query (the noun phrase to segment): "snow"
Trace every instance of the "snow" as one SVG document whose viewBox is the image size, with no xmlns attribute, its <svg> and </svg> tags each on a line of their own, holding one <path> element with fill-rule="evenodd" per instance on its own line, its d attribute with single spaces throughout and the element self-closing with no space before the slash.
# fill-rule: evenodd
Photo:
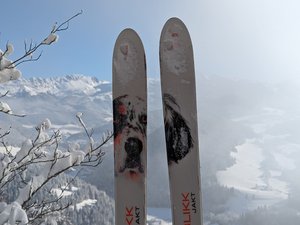
<svg viewBox="0 0 300 225">
<path fill-rule="evenodd" d="M 155 217 L 147 215 L 147 225 L 172 225 L 172 223 L 170 222 L 165 221 Z"/>
<path fill-rule="evenodd" d="M 6 83 L 5 85 L 6 89 L 10 90 L 9 94 L 10 96 L 14 95 L 18 93 L 26 93 L 31 96 L 36 96 L 42 94 L 49 94 L 55 96 L 67 96 L 76 94 L 80 94 L 91 95 L 88 97 L 101 97 L 111 94 L 111 83 L 107 81 L 102 81 L 95 78 L 81 75 L 69 75 L 62 77 L 38 78 L 37 77 L 28 79 L 21 78 L 14 82 Z M 97 93 L 97 95 L 93 95 Z"/>
<path fill-rule="evenodd" d="M 1 54 L 0 59 L 0 83 L 5 83 L 12 80 L 16 80 L 20 78 L 21 76 L 21 72 L 17 69 L 16 69 L 14 64 L 13 64 L 11 60 L 9 60 L 6 58 Z M 12 47 L 8 47 L 11 49 L 8 51 L 12 51 Z"/>
<path fill-rule="evenodd" d="M 34 129 L 36 127 L 33 125 L 28 125 L 22 124 L 22 127 L 29 129 Z"/>
<path fill-rule="evenodd" d="M 263 161 L 262 150 L 257 146 L 250 140 L 246 140 L 245 143 L 236 147 L 236 152 L 232 152 L 231 155 L 236 161 L 236 164 L 229 168 L 224 171 L 218 172 L 217 176 L 220 183 L 229 187 L 234 187 L 240 190 L 250 190 L 256 186 L 262 186 L 263 184 L 260 178 L 259 178 L 262 174 L 260 170 L 260 163 Z"/>
<path fill-rule="evenodd" d="M 16 155 L 16 153 L 21 149 L 19 147 L 7 146 L 8 149 L 12 155 Z M 0 153 L 6 153 L 6 148 L 4 147 L 0 147 Z"/>
<path fill-rule="evenodd" d="M 50 119 L 46 118 L 43 122 L 43 127 L 44 125 L 45 129 L 50 129 L 51 127 L 51 123 Z"/>
<path fill-rule="evenodd" d="M 275 203 L 288 198 L 289 188 L 286 182 L 280 180 L 280 171 L 273 171 L 268 178 L 263 176 L 263 172 L 261 169 L 261 164 L 264 160 L 263 151 L 257 144 L 255 139 L 248 139 L 241 145 L 236 146 L 236 152 L 232 152 L 231 155 L 237 162 L 233 165 L 225 170 L 217 172 L 217 178 L 219 183 L 230 188 L 234 188 L 245 194 L 245 196 L 251 196 L 251 199 L 245 199 L 243 204 L 240 196 L 235 197 L 238 199 L 231 199 L 228 204 L 234 210 L 240 211 L 242 207 L 245 210 L 257 208 L 259 206 L 268 205 L 272 205 Z"/>
<path fill-rule="evenodd" d="M 103 119 L 107 122 L 112 122 L 113 121 L 113 117 L 106 117 Z"/>
<path fill-rule="evenodd" d="M 4 83 L 9 81 L 19 79 L 21 76 L 21 72 L 18 70 L 14 68 L 9 69 L 5 68 L 5 69 L 0 70 L 0 83 Z"/>
<path fill-rule="evenodd" d="M 169 208 L 147 208 L 147 225 L 172 225 L 172 220 L 171 209 Z"/>
<path fill-rule="evenodd" d="M 79 189 L 79 188 L 72 186 L 71 189 L 73 192 L 76 191 L 80 190 Z"/>
<path fill-rule="evenodd" d="M 59 124 L 52 124 L 53 125 L 51 126 L 54 130 L 58 130 L 62 133 L 61 134 L 69 136 L 67 135 L 70 135 L 77 134 L 82 132 L 82 127 L 78 125 L 74 124 L 63 124 L 65 125 Z"/>
<path fill-rule="evenodd" d="M 81 163 L 85 156 L 85 153 L 79 149 L 81 147 L 76 145 L 76 149 L 70 148 L 68 153 L 64 153 L 57 149 L 51 151 L 51 148 L 48 149 L 44 143 L 44 147 L 40 147 L 39 143 L 43 143 L 45 141 L 50 144 L 49 139 L 47 132 L 51 127 L 51 122 L 49 119 L 45 119 L 39 126 L 39 135 L 36 141 L 34 143 L 32 140 L 28 139 L 24 141 L 19 151 L 16 151 L 15 156 L 12 163 L 10 158 L 5 153 L 5 149 L 2 148 L 3 153 L 0 152 L 3 155 L 0 166 L 0 178 L 4 177 L 4 181 L 10 178 L 12 172 L 14 171 L 13 168 L 18 166 L 18 163 L 21 166 L 25 164 L 30 160 L 38 165 L 39 162 L 43 162 L 41 166 L 38 167 L 35 174 L 27 184 L 23 186 L 23 188 L 19 189 L 19 195 L 16 201 L 20 204 L 27 200 L 30 195 L 34 192 L 50 177 L 73 166 Z M 51 190 L 54 194 L 66 196 L 71 194 L 68 190 L 64 191 L 57 189 Z"/>
<path fill-rule="evenodd" d="M 72 80 L 66 85 L 68 89 L 68 90 L 72 91 L 75 90 L 79 90 L 83 91 L 84 94 L 89 95 L 95 94 L 96 92 L 95 85 L 94 87 L 93 83 L 86 83 L 86 81 L 81 79 L 77 79 L 79 80 Z"/>
<path fill-rule="evenodd" d="M 13 53 L 14 52 L 14 48 L 12 44 L 10 43 L 9 42 L 6 46 L 7 50 L 6 48 L 6 54 L 5 55 L 7 56 Z"/>
<path fill-rule="evenodd" d="M 169 208 L 153 208 L 149 207 L 151 208 L 147 208 L 147 211 L 148 217 L 152 218 L 156 218 L 164 221 L 169 222 L 171 223 L 172 219 L 171 209 Z"/>
<path fill-rule="evenodd" d="M 52 44 L 53 42 L 57 42 L 58 40 L 58 35 L 54 33 L 50 33 L 48 36 L 42 43 L 48 45 Z"/>
<path fill-rule="evenodd" d="M 77 117 L 81 118 L 83 114 L 80 112 L 79 111 L 76 115 L 76 117 Z"/>
<path fill-rule="evenodd" d="M 63 197 L 70 196 L 74 193 L 71 191 L 70 191 L 62 189 L 55 188 L 51 190 L 51 193 L 57 196 L 58 197 L 62 196 Z"/>
<path fill-rule="evenodd" d="M 78 187 L 70 186 L 72 187 L 63 186 L 60 188 L 53 188 L 51 191 L 52 194 L 57 196 L 58 197 L 62 196 L 63 197 L 70 196 L 75 192 L 79 190 L 79 188 Z"/>
<path fill-rule="evenodd" d="M 43 223 L 40 224 L 43 225 L 57 225 L 57 220 L 56 222 L 57 218 L 49 217 L 47 217 Z"/>
<path fill-rule="evenodd" d="M 20 225 L 24 225 L 28 223 L 28 219 L 25 211 L 22 209 L 20 204 L 16 202 L 14 202 L 8 205 L 5 203 L 1 203 L 0 210 L 0 225 L 10 224 L 11 225 L 19 224 Z"/>
<path fill-rule="evenodd" d="M 81 210 L 83 207 L 88 206 L 93 206 L 91 205 L 96 204 L 97 200 L 95 199 L 85 199 L 87 200 L 83 200 L 82 202 L 76 204 L 76 207 L 77 211 Z"/>
<path fill-rule="evenodd" d="M 234 188 L 240 192 L 235 194 L 227 203 L 228 208 L 233 212 L 242 213 L 249 210 L 256 209 L 260 206 L 270 206 L 288 198 L 290 190 L 290 188 L 285 178 L 285 172 L 293 171 L 297 167 L 294 155 L 300 150 L 300 145 L 293 143 L 289 140 L 290 135 L 284 130 L 283 132 L 273 128 L 286 123 L 286 119 L 290 120 L 292 118 L 286 115 L 287 112 L 279 108 L 269 107 L 267 106 L 262 108 L 256 113 L 233 119 L 234 122 L 242 123 L 252 129 L 255 134 L 255 138 L 245 140 L 243 144 L 236 146 L 235 151 L 230 154 L 235 160 L 235 164 L 224 170 L 218 171 L 216 175 L 219 183 L 227 187 Z"/>
</svg>

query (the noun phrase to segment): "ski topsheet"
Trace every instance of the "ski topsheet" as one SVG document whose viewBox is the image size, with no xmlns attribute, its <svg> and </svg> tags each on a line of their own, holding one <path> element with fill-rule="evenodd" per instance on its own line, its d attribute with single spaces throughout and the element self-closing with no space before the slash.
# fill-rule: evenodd
<svg viewBox="0 0 300 225">
<path fill-rule="evenodd" d="M 115 225 L 146 225 L 145 193 L 146 185 L 146 176 L 147 140 L 146 136 L 147 126 L 147 100 L 146 77 L 146 68 L 144 50 L 142 43 L 136 32 L 131 29 L 126 29 L 120 33 L 116 41 L 113 54 L 113 109 L 114 143 L 114 161 L 115 183 Z"/>
<path fill-rule="evenodd" d="M 176 18 L 172 18 L 167 21 L 162 31 L 160 41 L 160 55 L 161 83 L 164 113 L 165 136 L 168 161 L 169 178 L 173 221 L 173 225 L 202 225 L 202 207 L 200 185 L 200 176 L 199 153 L 196 100 L 195 75 L 194 67 L 192 43 L 187 29 L 183 22 Z"/>
</svg>

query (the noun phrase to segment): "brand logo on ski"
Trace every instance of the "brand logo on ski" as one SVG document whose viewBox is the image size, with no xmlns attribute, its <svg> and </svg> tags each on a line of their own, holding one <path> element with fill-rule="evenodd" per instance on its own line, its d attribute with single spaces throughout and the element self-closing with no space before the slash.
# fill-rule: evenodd
<svg viewBox="0 0 300 225">
<path fill-rule="evenodd" d="M 185 119 L 180 113 L 180 107 L 175 99 L 172 95 L 168 94 L 164 94 L 163 97 L 164 108 L 165 114 L 164 118 L 165 124 L 165 134 L 166 138 L 168 163 L 169 165 L 173 162 L 178 163 L 178 161 L 184 158 L 190 151 L 193 146 L 193 141 L 190 129 Z"/>
<path fill-rule="evenodd" d="M 126 219 L 125 217 L 126 225 L 132 225 L 133 223 L 138 224 L 140 224 L 141 212 L 140 208 L 138 207 L 129 207 L 131 208 L 126 207 L 125 210 Z"/>
<path fill-rule="evenodd" d="M 184 222 L 184 225 L 190 225 L 192 221 L 191 213 L 197 213 L 196 200 L 196 196 L 194 193 L 190 193 L 188 192 L 186 193 L 182 193 L 182 210 Z"/>
</svg>

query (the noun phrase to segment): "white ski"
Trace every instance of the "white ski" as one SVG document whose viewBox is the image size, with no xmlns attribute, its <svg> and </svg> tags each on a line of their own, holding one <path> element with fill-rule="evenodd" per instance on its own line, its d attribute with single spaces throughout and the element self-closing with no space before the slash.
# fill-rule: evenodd
<svg viewBox="0 0 300 225">
<path fill-rule="evenodd" d="M 165 134 L 168 163 L 173 225 L 202 225 L 202 199 L 201 195 L 198 134 L 197 119 L 195 76 L 193 54 L 192 44 L 188 30 L 181 20 L 176 18 L 172 18 L 167 21 L 162 31 L 160 41 L 160 56 L 161 84 L 163 101 Z"/>
<path fill-rule="evenodd" d="M 144 50 L 142 43 L 136 32 L 131 29 L 126 29 L 120 33 L 116 41 L 113 54 L 113 103 L 114 147 L 115 185 L 115 225 L 146 225 L 145 191 L 146 187 L 146 171 L 147 167 L 146 163 L 147 153 L 147 100 L 146 77 L 146 68 Z"/>
</svg>

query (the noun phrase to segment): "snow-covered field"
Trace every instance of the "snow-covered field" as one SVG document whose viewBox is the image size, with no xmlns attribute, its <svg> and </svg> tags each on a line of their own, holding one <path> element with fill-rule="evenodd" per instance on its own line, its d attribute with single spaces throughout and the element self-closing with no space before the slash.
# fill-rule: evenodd
<svg viewBox="0 0 300 225">
<path fill-rule="evenodd" d="M 199 128 L 203 138 L 203 143 L 209 143 L 206 147 L 201 149 L 201 154 L 211 154 L 210 149 L 216 145 L 214 135 L 219 135 L 215 130 L 224 119 L 224 129 L 229 131 L 237 125 L 237 130 L 231 134 L 241 133 L 234 140 L 227 145 L 226 139 L 219 143 L 221 148 L 216 148 L 216 152 L 221 151 L 226 147 L 226 158 L 231 149 L 236 145 L 230 155 L 235 161 L 233 165 L 221 171 L 215 172 L 215 168 L 220 168 L 219 165 L 213 165 L 208 171 L 216 174 L 219 184 L 236 189 L 224 206 L 222 201 L 212 208 L 206 209 L 215 216 L 221 216 L 227 213 L 238 216 L 259 206 L 271 206 L 286 199 L 298 190 L 296 170 L 299 166 L 300 156 L 300 141 L 297 141 L 300 124 L 300 108 L 296 109 L 298 104 L 285 103 L 280 97 L 284 94 L 273 96 L 259 103 L 257 96 L 261 97 L 264 93 L 271 94 L 264 87 L 262 92 L 250 98 L 247 93 L 255 87 L 248 84 L 230 82 L 226 84 L 223 79 L 209 80 L 201 78 L 199 107 L 200 111 L 199 118 L 202 122 Z M 83 129 L 78 122 L 75 116 L 77 112 L 83 112 L 85 124 L 92 129 L 95 139 L 102 135 L 103 131 L 112 129 L 111 83 L 105 82 L 79 75 L 59 78 L 43 79 L 35 78 L 28 80 L 22 79 L 17 82 L 12 82 L 4 87 L 10 91 L 7 99 L 16 113 L 28 115 L 24 118 L 7 118 L 1 122 L 2 131 L 9 129 L 11 121 L 15 122 L 6 143 L 21 146 L 22 140 L 35 137 L 35 127 L 46 118 L 51 119 L 53 130 L 59 130 L 63 135 L 64 142 L 61 148 L 67 148 L 69 143 L 84 142 L 86 137 Z M 149 118 L 153 120 L 149 124 L 149 137 L 151 137 L 151 132 L 156 133 L 163 123 L 162 119 L 156 119 L 161 113 L 162 107 L 159 100 L 160 86 L 158 81 L 149 79 Z M 92 177 L 87 182 L 99 179 L 99 183 L 92 183 L 109 194 L 113 184 L 110 179 L 113 177 L 112 162 L 113 157 L 111 145 L 104 149 L 107 154 L 102 166 L 97 172 L 102 172 L 103 179 L 98 176 Z M 148 225 L 170 225 L 172 221 L 171 210 L 164 208 L 148 208 Z M 97 207 L 101 199 L 94 196 L 85 196 L 78 200 L 77 208 L 82 207 L 86 212 L 89 207 Z M 59 189 L 55 189 L 52 194 L 72 197 L 73 189 L 68 189 L 63 192 Z M 160 149 L 160 135 L 152 135 L 153 140 L 159 143 L 155 148 Z M 166 193 L 158 205 L 162 205 L 168 197 Z M 19 148 L 11 148 L 13 155 L 17 152 Z M 222 100 L 229 93 L 228 102 Z M 151 153 L 149 159 L 153 155 L 158 158 L 158 153 Z M 224 111 L 224 117 L 219 117 L 220 111 Z M 157 190 L 153 189 L 150 194 L 154 195 Z M 253 100 L 253 105 L 249 104 L 247 100 Z M 222 158 L 218 158 L 215 163 L 219 163 Z M 0 147 L 0 153 L 6 150 Z M 211 181 L 204 179 L 204 184 Z M 232 99 L 234 108 L 230 104 Z M 151 184 L 158 184 L 151 180 Z M 239 98 L 235 99 L 237 93 Z M 217 112 L 215 115 L 210 112 Z"/>
<path fill-rule="evenodd" d="M 236 152 L 232 152 L 232 156 L 237 162 L 232 166 L 223 171 L 219 171 L 217 174 L 217 178 L 220 184 L 230 188 L 234 188 L 246 195 L 242 196 L 237 195 L 236 199 L 232 199 L 228 204 L 233 211 L 245 211 L 255 209 L 261 206 L 269 206 L 288 198 L 289 189 L 288 184 L 280 179 L 281 171 L 270 171 L 268 177 L 265 177 L 261 167 L 264 159 L 263 151 L 255 142 L 255 140 L 247 140 L 242 145 L 236 146 Z M 238 208 L 235 204 L 239 204 Z"/>
<path fill-rule="evenodd" d="M 248 139 L 242 144 L 235 147 L 235 151 L 231 152 L 231 157 L 235 160 L 235 164 L 225 170 L 219 171 L 216 175 L 219 183 L 224 186 L 238 190 L 242 194 L 237 194 L 227 204 L 230 210 L 239 213 L 258 208 L 260 206 L 270 206 L 288 198 L 289 194 L 289 184 L 283 177 L 284 171 L 297 169 L 294 161 L 292 153 L 300 149 L 300 145 L 292 144 L 288 140 L 284 140 L 290 136 L 282 133 L 276 135 L 272 134 L 272 128 L 277 124 L 285 124 L 284 111 L 267 107 L 262 109 L 261 114 L 251 115 L 236 119 L 234 121 L 242 122 L 253 130 L 257 137 Z M 272 166 L 265 163 L 271 161 L 273 162 Z M 269 147 L 269 143 L 272 143 L 272 148 Z M 277 147 L 276 143 L 281 143 Z"/>
</svg>

